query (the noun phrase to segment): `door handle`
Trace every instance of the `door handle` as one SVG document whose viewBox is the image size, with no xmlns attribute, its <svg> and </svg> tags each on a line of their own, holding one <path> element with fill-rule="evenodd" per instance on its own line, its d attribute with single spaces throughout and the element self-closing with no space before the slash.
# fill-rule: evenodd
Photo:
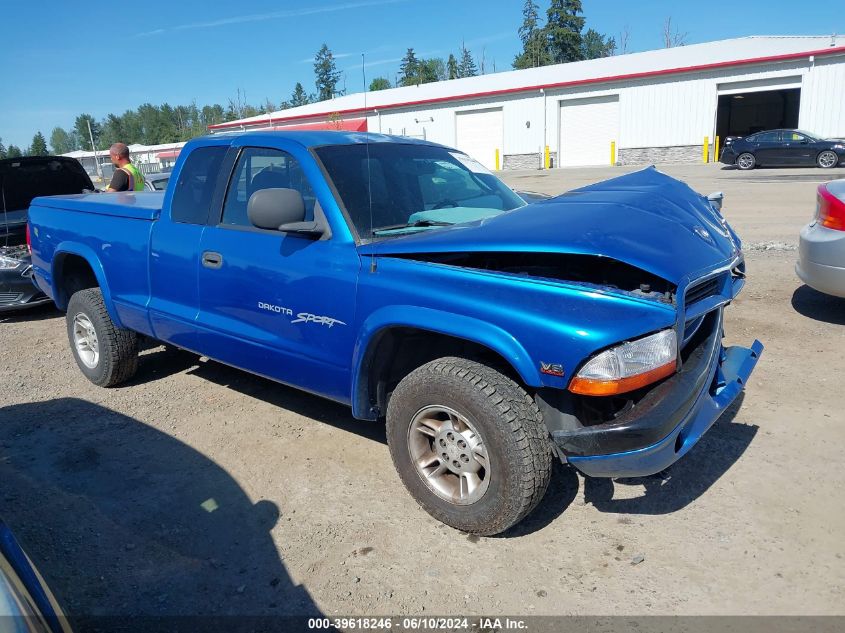
<svg viewBox="0 0 845 633">
<path fill-rule="evenodd" d="M 216 252 L 210 251 L 206 251 L 202 253 L 202 265 L 207 268 L 214 269 L 221 269 L 223 262 L 223 258 L 221 254 Z"/>
</svg>

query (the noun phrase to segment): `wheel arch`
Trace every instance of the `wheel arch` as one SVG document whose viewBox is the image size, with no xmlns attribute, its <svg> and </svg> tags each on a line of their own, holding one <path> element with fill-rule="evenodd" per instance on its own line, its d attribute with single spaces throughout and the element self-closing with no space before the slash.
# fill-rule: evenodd
<svg viewBox="0 0 845 633">
<path fill-rule="evenodd" d="M 105 305 L 111 319 L 119 328 L 121 325 L 109 291 L 103 266 L 93 249 L 83 244 L 65 242 L 58 245 L 52 258 L 51 273 L 51 281 L 54 301 L 59 309 L 66 310 L 70 297 L 76 292 L 83 289 L 94 287 L 100 287 Z"/>
<path fill-rule="evenodd" d="M 397 306 L 377 311 L 364 322 L 353 354 L 352 397 L 353 416 L 362 419 L 378 419 L 386 410 L 387 396 L 399 379 L 425 363 L 438 357 L 454 355 L 483 360 L 524 386 L 541 387 L 540 375 L 526 351 L 514 337 L 500 328 L 479 319 L 417 306 Z"/>
</svg>

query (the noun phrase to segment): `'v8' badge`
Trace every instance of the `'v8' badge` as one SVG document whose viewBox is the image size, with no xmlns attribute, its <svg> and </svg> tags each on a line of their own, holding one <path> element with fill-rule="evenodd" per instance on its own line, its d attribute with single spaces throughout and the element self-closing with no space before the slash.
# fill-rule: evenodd
<svg viewBox="0 0 845 633">
<path fill-rule="evenodd" d="M 559 364 L 550 363 L 546 363 L 541 361 L 540 366 L 540 372 L 543 374 L 559 377 L 563 377 L 565 372 L 563 366 Z"/>
</svg>

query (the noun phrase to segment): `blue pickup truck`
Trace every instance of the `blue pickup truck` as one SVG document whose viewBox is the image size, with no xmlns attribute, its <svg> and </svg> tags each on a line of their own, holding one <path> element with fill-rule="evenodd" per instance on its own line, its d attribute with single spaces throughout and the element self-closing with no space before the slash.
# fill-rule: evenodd
<svg viewBox="0 0 845 633">
<path fill-rule="evenodd" d="M 258 132 L 196 139 L 184 147 L 165 193 L 89 194 L 35 199 L 29 213 L 34 280 L 66 314 L 70 345 L 80 370 L 96 385 L 114 386 L 131 378 L 136 369 L 140 337 L 149 337 L 351 406 L 353 417 L 385 421 L 388 445 L 399 476 L 414 499 L 434 517 L 462 531 L 490 535 L 507 530 L 530 512 L 547 489 L 553 458 L 568 463 L 590 477 L 646 476 L 662 470 L 684 455 L 740 393 L 763 348 L 757 341 L 749 348 L 723 347 L 723 311 L 744 285 L 745 266 L 739 240 L 714 204 L 652 167 L 529 205 L 476 161 L 456 150 L 422 141 L 371 134 L 331 132 Z"/>
</svg>

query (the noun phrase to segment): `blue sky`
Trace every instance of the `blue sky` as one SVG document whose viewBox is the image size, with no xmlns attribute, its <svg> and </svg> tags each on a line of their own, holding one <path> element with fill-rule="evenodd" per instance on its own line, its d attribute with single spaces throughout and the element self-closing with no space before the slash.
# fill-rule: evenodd
<svg viewBox="0 0 845 633">
<path fill-rule="evenodd" d="M 121 113 L 145 102 L 179 104 L 229 103 L 239 88 L 252 104 L 288 99 L 296 80 L 313 92 L 313 55 L 324 41 L 334 52 L 350 93 L 362 89 L 361 52 L 366 54 L 368 80 L 381 74 L 394 80 L 400 58 L 410 46 L 421 56 L 446 56 L 460 47 L 462 39 L 477 58 L 484 54 L 488 71 L 508 69 L 520 45 L 517 33 L 523 0 L 252 0 L 248 2 L 211 2 L 207 0 L 120 2 L 49 0 L 0 0 L 0 79 L 0 137 L 5 145 L 28 146 L 37 129 L 47 136 L 56 124 L 70 129 L 76 115 L 87 111 L 99 119 L 110 112 Z M 583 0 L 587 26 L 616 37 L 627 28 L 630 52 L 660 48 L 662 23 L 668 15 L 691 43 L 755 34 L 824 34 L 845 32 L 845 15 L 841 0 L 798 2 L 782 0 L 748 0 L 744 2 L 656 0 Z M 535 0 L 544 12 L 549 0 Z"/>
</svg>

